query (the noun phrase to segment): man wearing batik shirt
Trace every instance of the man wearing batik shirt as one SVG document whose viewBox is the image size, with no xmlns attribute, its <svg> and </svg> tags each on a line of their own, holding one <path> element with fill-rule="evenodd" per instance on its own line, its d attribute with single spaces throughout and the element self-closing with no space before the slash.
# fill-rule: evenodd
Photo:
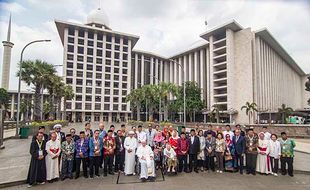
<svg viewBox="0 0 310 190">
<path fill-rule="evenodd" d="M 114 151 L 116 146 L 115 142 L 115 138 L 113 136 L 113 132 L 112 130 L 108 130 L 107 136 L 104 139 L 104 176 L 107 176 L 107 173 L 111 174 L 109 175 L 114 175 L 112 168 L 113 167 L 114 155 Z"/>
<path fill-rule="evenodd" d="M 187 160 L 188 162 L 187 156 L 188 158 L 189 142 L 187 138 L 186 140 L 186 136 L 184 132 L 183 133 L 182 131 L 181 136 L 178 140 L 177 146 L 178 145 L 177 151 L 177 155 L 179 164 L 179 170 L 177 171 L 182 172 L 183 170 L 184 167 L 184 172 L 188 172 L 187 165 Z"/>
<path fill-rule="evenodd" d="M 94 132 L 94 136 L 90 138 L 89 139 L 89 158 L 90 178 L 93 178 L 94 176 L 94 167 L 95 169 L 95 173 L 96 177 L 100 177 L 99 172 L 100 158 L 102 154 L 103 142 L 103 141 L 99 136 L 100 131 L 99 130 L 95 130 Z"/>
<path fill-rule="evenodd" d="M 82 131 L 80 133 L 80 139 L 76 141 L 75 145 L 76 155 L 76 166 L 75 164 L 76 170 L 76 174 L 75 179 L 79 178 L 80 172 L 80 167 L 82 161 L 83 174 L 85 178 L 88 178 L 87 169 L 87 159 L 89 155 L 88 156 L 89 145 L 88 140 L 89 139 L 85 138 L 85 133 L 86 132 Z"/>
<path fill-rule="evenodd" d="M 282 138 L 280 139 L 281 149 L 281 167 L 282 175 L 286 175 L 287 173 L 286 165 L 288 165 L 288 172 L 289 176 L 293 177 L 293 163 L 294 153 L 294 149 L 296 145 L 294 141 L 292 139 L 288 139 L 287 136 L 288 135 L 284 132 L 282 132 L 281 135 Z"/>
<path fill-rule="evenodd" d="M 61 179 L 62 181 L 68 178 L 72 179 L 72 172 L 74 155 L 75 147 L 74 141 L 72 140 L 72 136 L 71 134 L 67 134 L 66 137 L 66 141 L 62 142 L 61 148 L 62 154 L 62 174 Z"/>
<path fill-rule="evenodd" d="M 257 157 L 258 151 L 257 153 L 258 141 L 258 136 L 254 133 L 253 128 L 250 128 L 247 133 L 245 140 L 246 140 L 246 166 L 247 174 L 257 175 L 256 174 L 256 167 Z"/>
</svg>

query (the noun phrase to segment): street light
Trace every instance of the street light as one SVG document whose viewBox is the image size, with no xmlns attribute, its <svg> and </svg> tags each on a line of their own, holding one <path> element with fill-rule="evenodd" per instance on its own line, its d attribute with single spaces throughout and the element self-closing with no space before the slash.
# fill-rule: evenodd
<svg viewBox="0 0 310 190">
<path fill-rule="evenodd" d="M 17 117 L 16 128 L 16 132 L 15 136 L 18 136 L 19 119 L 20 115 L 20 101 L 21 91 L 20 93 L 21 89 L 21 66 L 23 59 L 23 54 L 25 49 L 30 45 L 35 43 L 44 42 L 49 42 L 52 40 L 37 40 L 33 41 L 29 43 L 24 46 L 21 52 L 20 60 L 19 71 L 18 88 L 18 97 L 17 104 L 18 102 L 17 107 Z"/>
<path fill-rule="evenodd" d="M 161 95 L 160 93 L 159 100 L 159 122 L 163 121 L 162 120 L 161 107 Z M 154 78 L 158 81 L 158 85 L 160 82 L 159 78 L 150 74 L 148 75 Z"/>
<path fill-rule="evenodd" d="M 184 93 L 186 93 L 185 78 L 185 71 L 183 66 L 179 63 L 172 59 L 169 59 L 169 61 L 171 61 L 175 63 L 180 66 L 183 71 L 183 98 L 184 100 L 183 105 L 184 103 L 183 112 L 184 116 L 183 117 L 184 127 L 186 127 L 186 102 L 185 97 L 186 99 L 186 94 Z"/>
</svg>

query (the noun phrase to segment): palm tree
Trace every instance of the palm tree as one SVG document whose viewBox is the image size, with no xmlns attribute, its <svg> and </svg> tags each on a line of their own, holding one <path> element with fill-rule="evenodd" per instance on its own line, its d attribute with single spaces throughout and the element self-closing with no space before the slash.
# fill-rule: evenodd
<svg viewBox="0 0 310 190">
<path fill-rule="evenodd" d="M 142 98 L 142 92 L 141 88 L 137 88 L 139 89 L 130 90 L 132 91 L 127 95 L 126 100 L 128 102 L 130 102 L 132 109 L 133 112 L 134 108 L 136 108 L 137 114 L 137 120 L 140 121 L 141 117 L 140 111 L 141 109 L 141 104 L 143 99 Z"/>
<path fill-rule="evenodd" d="M 63 96 L 64 94 L 63 99 L 64 97 L 63 112 L 62 119 L 65 120 L 66 118 L 66 106 L 67 100 L 72 100 L 74 97 L 75 96 L 73 90 L 72 86 L 68 85 L 65 85 L 64 88 L 64 92 Z"/>
<path fill-rule="evenodd" d="M 169 95 L 176 96 L 178 92 L 178 86 L 172 83 L 167 83 L 161 82 L 163 83 L 159 83 L 158 87 L 158 91 L 157 91 L 160 98 L 161 98 L 162 104 L 164 108 L 164 121 L 168 120 L 168 115 L 169 99 Z"/>
<path fill-rule="evenodd" d="M 148 108 L 146 110 L 149 114 L 148 118 L 145 119 L 148 121 L 152 121 L 153 119 L 154 108 L 157 107 L 154 105 L 157 105 L 158 93 L 158 89 L 156 85 L 145 85 L 141 87 L 141 89 L 143 93 L 143 99 L 146 103 L 148 106 Z"/>
<path fill-rule="evenodd" d="M 283 124 L 286 123 L 286 119 L 293 111 L 294 110 L 290 107 L 286 107 L 286 104 L 282 104 L 280 108 L 278 108 L 278 112 L 282 115 L 282 122 Z"/>
<path fill-rule="evenodd" d="M 33 61 L 29 60 L 28 61 L 24 61 L 20 63 L 21 72 L 17 70 L 17 75 L 18 77 L 20 72 L 21 74 L 21 80 L 25 82 L 28 86 L 33 85 L 35 90 L 34 99 L 34 120 L 36 121 L 40 121 L 41 119 L 41 107 L 44 105 L 41 105 L 41 96 L 43 96 L 43 94 L 41 94 L 41 90 L 43 90 L 45 85 L 46 86 L 47 86 L 49 81 L 48 78 L 53 75 L 55 75 L 56 71 L 53 65 L 46 62 L 45 61 L 37 60 Z"/>
<path fill-rule="evenodd" d="M 27 99 L 22 99 L 20 105 L 20 112 L 23 116 L 23 120 L 29 119 L 28 118 L 28 114 L 29 108 L 31 109 L 33 107 L 31 103 L 31 100 Z"/>
<path fill-rule="evenodd" d="M 251 118 L 253 114 L 254 111 L 258 111 L 257 110 L 256 106 L 257 107 L 256 103 L 252 102 L 254 103 L 245 102 L 247 103 L 245 105 L 241 107 L 241 112 L 244 108 L 246 112 L 246 114 L 249 118 L 249 125 L 251 122 Z"/>
<path fill-rule="evenodd" d="M 220 122 L 220 106 L 217 104 L 215 104 L 211 107 L 213 107 L 212 112 L 211 110 L 212 115 L 215 114 L 217 124 L 218 123 Z"/>
<path fill-rule="evenodd" d="M 6 89 L 2 88 L 0 88 L 0 109 L 5 108 L 9 102 L 9 95 Z"/>
<path fill-rule="evenodd" d="M 54 93 L 55 101 L 57 102 L 56 119 L 59 120 L 61 119 L 61 101 L 63 96 L 64 98 L 65 92 L 65 86 L 64 82 L 63 82 L 61 77 L 59 77 L 55 82 L 54 80 L 55 84 L 54 89 Z"/>
</svg>

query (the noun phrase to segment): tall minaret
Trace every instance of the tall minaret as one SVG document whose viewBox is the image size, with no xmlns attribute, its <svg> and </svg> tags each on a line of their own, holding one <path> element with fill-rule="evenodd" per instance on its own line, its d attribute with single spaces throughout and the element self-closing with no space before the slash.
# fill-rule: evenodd
<svg viewBox="0 0 310 190">
<path fill-rule="evenodd" d="M 10 43 L 11 31 L 11 13 L 10 15 L 8 29 L 7 37 L 6 41 L 4 41 L 2 42 L 4 47 L 3 53 L 2 76 L 2 81 L 1 88 L 3 88 L 7 90 L 9 89 L 9 81 L 10 73 L 11 55 L 11 51 L 14 44 L 11 41 Z"/>
</svg>

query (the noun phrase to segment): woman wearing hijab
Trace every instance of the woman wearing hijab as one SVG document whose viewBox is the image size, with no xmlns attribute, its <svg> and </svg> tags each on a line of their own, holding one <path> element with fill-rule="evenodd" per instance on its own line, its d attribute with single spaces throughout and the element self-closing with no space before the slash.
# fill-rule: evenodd
<svg viewBox="0 0 310 190">
<path fill-rule="evenodd" d="M 231 139 L 230 134 L 226 134 L 225 139 L 226 146 L 225 155 L 225 170 L 228 171 L 233 171 L 234 169 L 234 153 L 235 151 L 233 141 Z"/>
<path fill-rule="evenodd" d="M 155 166 L 157 170 L 160 166 L 162 166 L 163 155 L 163 151 L 165 143 L 165 137 L 164 137 L 162 132 L 160 131 L 159 131 L 155 134 L 154 139 L 154 156 Z"/>
</svg>

